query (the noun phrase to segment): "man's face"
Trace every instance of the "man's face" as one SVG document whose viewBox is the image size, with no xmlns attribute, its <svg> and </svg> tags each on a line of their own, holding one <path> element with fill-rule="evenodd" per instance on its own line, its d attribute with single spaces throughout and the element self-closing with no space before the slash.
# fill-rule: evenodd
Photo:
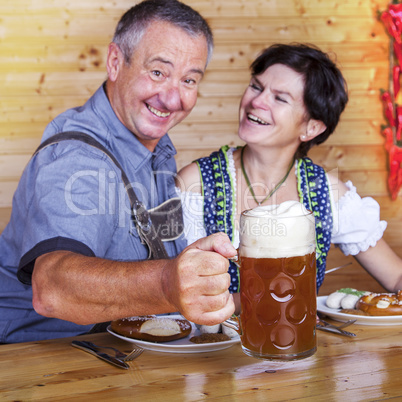
<svg viewBox="0 0 402 402">
<path fill-rule="evenodd" d="M 119 119 L 128 129 L 132 131 L 145 146 L 152 151 L 161 137 L 170 129 L 183 120 L 191 111 L 196 104 L 198 88 L 206 67 L 208 51 L 207 42 L 204 36 L 192 37 L 179 28 L 167 22 L 158 21 L 150 24 L 139 44 L 132 55 L 130 64 L 126 64 L 119 48 L 114 44 L 110 44 L 108 58 L 108 68 L 109 78 L 107 86 L 108 97 L 115 112 Z"/>
</svg>

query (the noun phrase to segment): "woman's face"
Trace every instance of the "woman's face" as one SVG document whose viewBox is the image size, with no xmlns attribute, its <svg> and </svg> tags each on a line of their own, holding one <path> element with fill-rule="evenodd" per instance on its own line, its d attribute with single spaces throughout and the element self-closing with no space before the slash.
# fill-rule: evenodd
<svg viewBox="0 0 402 402">
<path fill-rule="evenodd" d="M 294 153 L 300 144 L 300 136 L 306 134 L 307 126 L 307 111 L 303 102 L 304 88 L 304 79 L 302 75 L 282 64 L 276 64 L 271 66 L 261 74 L 253 77 L 241 100 L 239 115 L 239 137 L 247 143 L 280 148 L 287 147 Z"/>
</svg>

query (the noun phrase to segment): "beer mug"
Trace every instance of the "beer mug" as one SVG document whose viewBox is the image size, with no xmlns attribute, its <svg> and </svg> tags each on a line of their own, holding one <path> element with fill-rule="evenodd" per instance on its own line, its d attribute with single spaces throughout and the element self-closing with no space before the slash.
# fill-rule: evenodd
<svg viewBox="0 0 402 402">
<path fill-rule="evenodd" d="M 238 326 L 232 321 L 230 326 L 239 332 L 244 353 L 250 356 L 263 359 L 285 361 L 300 359 L 313 355 L 316 350 L 316 259 L 315 220 L 312 212 L 307 210 L 301 203 L 294 201 L 287 201 L 279 205 L 263 206 L 242 212 L 240 220 L 240 235 L 239 258 L 241 311 Z"/>
</svg>

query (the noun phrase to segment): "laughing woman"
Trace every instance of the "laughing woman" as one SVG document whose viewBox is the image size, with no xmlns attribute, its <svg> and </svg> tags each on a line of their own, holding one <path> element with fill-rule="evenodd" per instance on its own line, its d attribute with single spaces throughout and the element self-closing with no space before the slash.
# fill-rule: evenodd
<svg viewBox="0 0 402 402">
<path fill-rule="evenodd" d="M 368 197 L 362 199 L 351 182 L 343 183 L 334 175 L 328 174 L 306 156 L 310 148 L 324 142 L 334 131 L 348 100 L 346 84 L 341 73 L 329 56 L 313 46 L 300 44 L 285 45 L 278 44 L 265 49 L 251 65 L 251 80 L 240 101 L 238 136 L 247 144 L 243 147 L 232 148 L 226 145 L 218 151 L 183 168 L 177 177 L 177 187 L 183 203 L 184 220 L 188 242 L 218 231 L 226 232 L 236 248 L 239 242 L 238 225 L 241 211 L 260 205 L 278 204 L 288 200 L 297 200 L 313 211 L 316 218 L 317 290 L 323 282 L 327 256 L 331 243 L 337 244 L 346 255 L 353 255 L 363 267 L 389 291 L 396 291 L 402 288 L 402 262 L 382 238 L 387 224 L 380 220 L 379 204 L 373 199 Z M 231 292 L 235 293 L 239 291 L 236 266 L 230 266 Z"/>
</svg>

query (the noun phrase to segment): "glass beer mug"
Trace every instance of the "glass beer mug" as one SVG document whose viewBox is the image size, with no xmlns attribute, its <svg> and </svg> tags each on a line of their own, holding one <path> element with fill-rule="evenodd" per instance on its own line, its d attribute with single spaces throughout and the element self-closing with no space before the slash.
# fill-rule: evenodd
<svg viewBox="0 0 402 402">
<path fill-rule="evenodd" d="M 233 324 L 240 334 L 243 351 L 250 356 L 263 359 L 288 361 L 309 357 L 316 352 L 316 255 L 315 222 L 313 213 L 309 211 L 299 202 L 288 201 L 279 205 L 263 206 L 242 212 L 240 222 L 240 235 L 239 258 L 241 311 L 239 325 Z"/>
</svg>

